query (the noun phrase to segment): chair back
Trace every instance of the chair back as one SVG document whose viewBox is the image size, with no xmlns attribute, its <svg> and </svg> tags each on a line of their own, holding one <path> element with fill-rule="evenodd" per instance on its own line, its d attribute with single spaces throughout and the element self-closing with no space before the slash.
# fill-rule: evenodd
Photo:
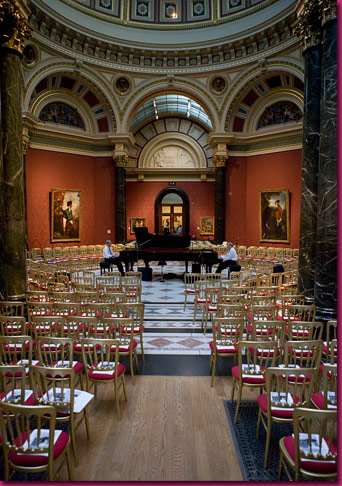
<svg viewBox="0 0 342 486">
<path fill-rule="evenodd" d="M 31 457 L 27 464 L 35 464 L 34 456 L 42 456 L 43 454 L 48 456 L 48 467 L 52 470 L 53 453 L 53 449 L 55 437 L 55 429 L 56 411 L 53 406 L 29 406 L 18 404 L 6 403 L 0 400 L 0 420 L 3 450 L 5 467 L 8 476 L 8 469 L 9 465 L 14 465 L 11 461 L 11 455 L 24 454 Z M 37 467 L 33 466 L 25 466 L 24 470 L 32 472 L 36 471 Z M 64 432 L 56 431 L 56 435 Z"/>
<path fill-rule="evenodd" d="M 24 316 L 24 303 L 22 302 L 2 301 L 0 301 L 0 315 L 5 316 Z"/>
<path fill-rule="evenodd" d="M 0 400 L 9 403 L 16 403 L 24 405 L 26 400 L 28 400 L 30 395 L 32 398 L 32 393 L 28 390 L 26 390 L 26 376 L 25 367 L 22 365 L 0 365 Z"/>
<path fill-rule="evenodd" d="M 19 364 L 30 365 L 32 362 L 32 337 L 28 335 L 23 335 L 21 336 L 0 336 L 0 364 L 3 365 Z"/>
<path fill-rule="evenodd" d="M 74 295 L 74 298 L 75 302 L 82 304 L 99 302 L 99 295 L 97 291 L 76 291 Z"/>
<path fill-rule="evenodd" d="M 323 323 L 321 322 L 291 321 L 286 324 L 286 336 L 288 341 L 293 341 L 297 340 L 301 341 L 306 340 L 321 340 L 323 331 Z"/>
<path fill-rule="evenodd" d="M 332 479 L 337 478 L 337 449 L 336 445 L 337 425 L 337 410 L 319 410 L 308 408 L 297 408 L 293 414 L 294 448 L 295 476 L 295 480 L 299 482 L 301 471 L 305 472 L 305 461 L 319 461 L 319 467 L 318 472 L 313 472 L 310 476 L 316 479 Z M 332 463 L 336 464 L 336 470 L 330 473 L 324 473 L 327 465 L 331 467 Z"/>
<path fill-rule="evenodd" d="M 81 312 L 83 316 L 94 317 L 98 319 L 102 319 L 107 317 L 111 317 L 113 313 L 113 308 L 116 304 L 108 303 L 97 302 L 95 303 L 86 303 L 82 306 L 82 310 Z"/>
<path fill-rule="evenodd" d="M 137 284 L 142 282 L 142 272 L 138 271 L 128 271 L 125 273 L 125 277 L 130 278 L 136 279 Z"/>
<path fill-rule="evenodd" d="M 38 336 L 36 342 L 36 346 L 38 359 L 40 364 L 45 367 L 50 367 L 73 368 L 73 341 L 69 338 L 58 337 Z"/>
<path fill-rule="evenodd" d="M 75 316 L 80 314 L 80 310 L 81 308 L 80 303 L 72 302 L 54 302 L 52 306 L 52 311 L 54 316 L 66 317 L 71 316 Z"/>
<path fill-rule="evenodd" d="M 237 347 L 239 340 L 241 340 L 243 336 L 244 323 L 243 319 L 227 318 L 214 318 L 212 322 L 213 335 L 214 349 L 220 352 L 220 348 L 226 348 L 232 346 L 232 350 L 238 351 Z"/>
<path fill-rule="evenodd" d="M 324 409 L 337 409 L 338 403 L 338 399 L 337 376 L 337 365 L 333 364 L 324 364 L 323 371 L 323 392 L 324 406 L 323 404 Z"/>
<path fill-rule="evenodd" d="M 64 323 L 64 317 L 56 316 L 44 316 L 42 317 L 33 317 L 31 324 L 31 332 L 36 340 L 39 336 L 50 336 L 48 337 L 58 336 L 60 332 L 60 329 L 63 329 Z"/>
<path fill-rule="evenodd" d="M 286 341 L 284 344 L 285 348 L 284 353 L 284 361 L 285 367 L 301 367 L 318 369 L 321 359 L 323 345 L 323 341 L 319 340 L 306 340 L 304 341 Z"/>
<path fill-rule="evenodd" d="M 264 376 L 265 370 L 269 367 L 273 367 L 275 366 L 278 344 L 276 341 L 239 341 L 238 346 L 239 376 L 239 380 L 249 381 L 252 385 L 254 379 L 259 378 Z"/>
<path fill-rule="evenodd" d="M 35 404 L 41 406 L 52 406 L 55 408 L 57 413 L 56 418 L 57 421 L 62 420 L 73 419 L 74 407 L 75 379 L 75 371 L 71 368 L 59 368 L 40 366 L 30 366 L 30 376 L 31 386 L 34 392 Z"/>
<path fill-rule="evenodd" d="M 49 291 L 49 301 L 53 304 L 55 303 L 74 302 L 74 293 L 67 291 Z"/>
<path fill-rule="evenodd" d="M 252 335 L 251 339 L 254 341 L 266 341 L 270 340 L 272 341 L 276 341 L 280 350 L 284 341 L 285 327 L 285 323 L 278 320 L 272 321 L 256 320 L 252 322 Z"/>
<path fill-rule="evenodd" d="M 221 318 L 225 318 L 223 317 L 229 318 L 240 319 L 244 319 L 245 313 L 245 308 L 244 304 L 223 304 L 219 303 L 217 307 L 216 317 Z"/>
<path fill-rule="evenodd" d="M 190 292 L 190 291 L 194 292 L 195 286 L 195 282 L 201 280 L 202 276 L 201 273 L 186 273 L 184 274 L 184 278 L 185 292 Z"/>
<path fill-rule="evenodd" d="M 100 290 L 99 297 L 100 302 L 106 303 L 110 303 L 114 305 L 118 303 L 122 303 L 127 302 L 126 292 L 103 292 L 103 294 Z"/>
<path fill-rule="evenodd" d="M 270 305 L 253 305 L 251 309 L 252 321 L 256 320 L 261 321 L 276 321 L 278 317 L 279 311 L 279 307 L 276 305 L 272 304 Z"/>
<path fill-rule="evenodd" d="M 52 303 L 50 302 L 27 302 L 27 307 L 28 319 L 31 324 L 32 322 L 32 318 L 34 317 L 43 316 L 41 317 L 49 316 L 53 314 L 53 310 Z"/>
<path fill-rule="evenodd" d="M 104 292 L 120 292 L 122 291 L 121 280 L 122 278 L 120 272 L 114 272 L 110 275 L 104 276 L 97 276 L 96 279 L 96 288 L 99 292 L 103 293 Z"/>
<path fill-rule="evenodd" d="M 220 273 L 207 273 L 202 276 L 203 281 L 207 282 L 207 285 L 212 286 L 217 286 L 221 287 L 222 285 L 222 274 Z"/>
<path fill-rule="evenodd" d="M 94 372 L 101 380 L 101 374 L 105 378 L 107 374 L 115 373 L 115 376 L 118 376 L 119 352 L 120 341 L 115 339 L 84 338 L 82 338 L 81 341 L 83 361 L 86 370 L 87 390 L 89 390 L 89 372 Z"/>
<path fill-rule="evenodd" d="M 326 359 L 327 363 L 332 364 L 337 364 L 338 349 L 337 348 L 337 339 L 333 339 L 327 346 L 326 355 Z M 324 351 L 324 346 L 323 349 Z"/>
<path fill-rule="evenodd" d="M 25 335 L 27 327 L 25 317 L 0 316 L 0 335 L 6 336 L 11 335 Z"/>
<path fill-rule="evenodd" d="M 270 294 L 261 296 L 261 295 L 255 296 L 257 295 L 252 295 L 251 300 L 251 304 L 253 307 L 262 305 L 265 306 L 272 306 L 276 305 L 277 300 L 277 296 L 274 292 L 274 294 Z"/>
<path fill-rule="evenodd" d="M 311 322 L 315 321 L 316 313 L 316 306 L 312 305 L 304 305 L 292 304 L 288 306 L 287 305 L 286 311 L 287 310 L 288 321 L 304 321 Z"/>
<path fill-rule="evenodd" d="M 46 285 L 47 290 L 49 293 L 66 292 L 69 290 L 69 286 L 67 283 L 66 285 L 64 281 L 62 282 L 47 282 L 47 287 Z"/>
<path fill-rule="evenodd" d="M 47 291 L 29 290 L 31 291 L 26 291 L 26 303 L 31 302 L 49 302 L 50 298 L 49 297 L 49 292 Z"/>
<path fill-rule="evenodd" d="M 82 338 L 86 338 L 92 336 L 92 329 L 95 328 L 97 321 L 97 317 L 81 316 L 74 316 L 65 318 L 64 329 L 64 337 L 68 337 L 72 339 L 75 345 L 79 345 Z M 79 351 L 82 349 L 80 347 Z M 76 347 L 73 348 L 76 350 Z"/>
<path fill-rule="evenodd" d="M 89 279 L 90 283 L 86 284 L 82 283 L 73 283 L 72 285 L 73 291 L 74 289 L 75 294 L 83 293 L 87 293 L 94 292 L 95 290 L 93 283 L 92 284 L 90 277 Z"/>
<path fill-rule="evenodd" d="M 304 407 L 309 406 L 315 378 L 317 372 L 311 368 L 273 367 L 269 367 L 265 372 L 268 414 L 270 417 L 275 409 L 285 411 L 292 411 L 299 407 Z M 287 418 L 292 421 L 292 417 Z"/>
</svg>

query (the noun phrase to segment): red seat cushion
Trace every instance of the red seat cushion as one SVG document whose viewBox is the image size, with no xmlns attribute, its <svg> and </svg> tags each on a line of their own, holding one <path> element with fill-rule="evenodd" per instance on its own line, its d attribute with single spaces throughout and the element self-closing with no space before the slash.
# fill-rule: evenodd
<svg viewBox="0 0 342 486">
<path fill-rule="evenodd" d="M 300 461 L 300 467 L 305 470 L 313 473 L 322 474 L 333 474 L 337 472 L 337 462 L 307 461 Z M 288 453 L 294 462 L 295 459 L 295 452 L 294 439 L 291 435 L 284 438 L 284 445 Z M 334 455 L 336 453 L 337 449 L 335 444 L 332 444 L 331 451 Z M 327 444 L 329 442 L 326 440 Z"/>
<path fill-rule="evenodd" d="M 311 399 L 317 408 L 323 410 L 324 408 L 324 397 L 323 392 L 319 392 L 311 395 Z"/>
<path fill-rule="evenodd" d="M 96 371 L 91 370 L 88 372 L 89 378 L 97 380 L 110 380 L 114 378 L 115 376 L 115 371 L 112 372 L 107 374 Z M 119 362 L 118 367 L 118 376 L 120 376 L 125 371 L 125 367 L 126 366 Z"/>
<path fill-rule="evenodd" d="M 259 375 L 249 375 L 247 376 L 242 378 L 243 383 L 250 384 L 258 384 L 262 385 L 265 384 L 265 377 L 260 378 Z M 238 381 L 240 381 L 239 366 L 234 366 L 232 369 L 232 374 L 234 378 Z M 260 367 L 260 376 L 264 370 L 264 367 Z"/>
<path fill-rule="evenodd" d="M 238 352 L 238 346 L 234 345 L 227 346 L 219 345 L 219 347 L 216 347 L 217 354 L 218 353 L 231 353 L 233 354 Z M 214 343 L 212 340 L 209 344 L 210 347 L 213 352 L 214 350 Z"/>
<path fill-rule="evenodd" d="M 271 415 L 278 418 L 289 419 L 291 419 L 293 415 L 293 409 L 288 409 L 284 408 L 283 410 L 271 410 Z M 267 395 L 266 393 L 258 396 L 257 400 L 260 407 L 264 413 L 267 413 Z M 292 398 L 295 403 L 299 403 L 299 398 L 297 397 L 293 398 L 292 394 L 291 396 Z"/>
<path fill-rule="evenodd" d="M 20 466 L 36 467 L 46 465 L 48 464 L 48 456 L 41 455 L 35 454 L 18 454 L 13 452 L 9 452 L 9 460 L 14 464 Z M 59 436 L 53 448 L 53 455 L 54 459 L 58 458 L 64 450 L 68 443 L 69 439 L 69 434 L 63 431 L 62 431 Z M 24 443 L 27 437 L 27 433 L 26 432 L 22 434 L 22 442 Z M 16 442 L 19 446 L 19 440 L 17 437 Z"/>
</svg>

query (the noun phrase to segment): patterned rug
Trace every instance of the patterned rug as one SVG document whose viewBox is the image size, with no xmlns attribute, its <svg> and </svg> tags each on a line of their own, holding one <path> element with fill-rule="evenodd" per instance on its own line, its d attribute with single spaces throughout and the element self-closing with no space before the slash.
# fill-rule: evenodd
<svg viewBox="0 0 342 486">
<path fill-rule="evenodd" d="M 266 432 L 261 424 L 258 439 L 256 439 L 256 429 L 258 413 L 258 405 L 256 401 L 245 401 L 241 402 L 238 419 L 236 424 L 233 423 L 236 407 L 236 400 L 232 404 L 230 400 L 224 402 L 224 404 L 239 462 L 244 481 L 278 481 L 278 476 L 279 458 L 280 454 L 279 449 L 279 441 L 282 437 L 293 434 L 292 425 L 272 423 L 272 437 L 269 454 L 268 464 L 268 468 L 264 469 L 263 465 L 266 440 Z M 287 480 L 284 472 L 281 480 Z"/>
</svg>

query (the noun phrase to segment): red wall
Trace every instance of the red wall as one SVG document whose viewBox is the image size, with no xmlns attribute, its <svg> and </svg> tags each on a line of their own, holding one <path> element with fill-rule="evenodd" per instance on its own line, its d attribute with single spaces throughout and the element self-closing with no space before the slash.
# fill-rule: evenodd
<svg viewBox="0 0 342 486">
<path fill-rule="evenodd" d="M 287 244 L 273 244 L 268 242 L 260 243 L 259 214 L 259 191 L 271 189 L 289 189 L 290 197 L 290 241 L 289 248 L 299 248 L 301 183 L 301 150 L 294 150 L 290 151 L 247 157 L 229 157 L 226 173 L 227 194 L 226 201 L 226 239 L 235 242 L 239 237 L 239 244 L 262 246 L 287 246 Z"/>
<path fill-rule="evenodd" d="M 44 150 L 28 149 L 26 156 L 26 182 L 28 233 L 28 245 L 29 249 L 36 247 L 42 248 L 50 246 L 101 244 L 109 237 L 114 240 L 115 230 L 115 169 L 112 158 L 108 157 L 104 158 L 92 157 L 48 151 Z M 51 243 L 50 236 L 50 192 L 52 188 L 61 189 L 74 189 L 82 191 L 81 226 L 81 242 Z M 111 230 L 111 234 L 107 235 L 107 229 Z"/>
<path fill-rule="evenodd" d="M 134 235 L 130 235 L 130 220 L 132 217 L 145 218 L 145 223 L 150 232 L 155 232 L 154 223 L 154 205 L 156 198 L 162 189 L 169 188 L 168 183 L 162 182 L 128 182 L 126 191 L 127 203 L 127 235 L 128 239 L 135 239 Z M 200 217 L 215 215 L 215 182 L 177 182 L 176 187 L 183 190 L 187 194 L 190 204 L 190 234 L 195 235 L 197 239 L 207 239 L 207 236 L 200 236 L 199 226 L 200 224 Z"/>
<path fill-rule="evenodd" d="M 28 238 L 29 249 L 37 247 L 90 244 L 102 244 L 108 237 L 115 243 L 115 169 L 112 158 L 89 157 L 28 148 L 26 156 L 26 175 Z M 240 244 L 261 246 L 285 246 L 282 244 L 260 243 L 259 234 L 259 191 L 270 189 L 290 189 L 290 217 L 291 239 L 289 247 L 299 247 L 301 174 L 301 150 L 293 150 L 285 152 L 247 157 L 230 157 L 227 164 L 226 173 L 226 240 Z M 50 192 L 54 188 L 82 190 L 82 221 L 80 242 L 60 243 L 50 244 Z M 127 182 L 127 239 L 134 239 L 134 235 L 130 235 L 130 218 L 135 217 L 144 217 L 150 232 L 154 232 L 154 203 L 157 196 L 162 189 L 169 187 L 166 182 Z M 215 182 L 177 182 L 177 188 L 181 189 L 188 195 L 190 203 L 190 233 L 201 239 L 208 239 L 199 235 L 200 216 L 215 216 Z"/>
</svg>

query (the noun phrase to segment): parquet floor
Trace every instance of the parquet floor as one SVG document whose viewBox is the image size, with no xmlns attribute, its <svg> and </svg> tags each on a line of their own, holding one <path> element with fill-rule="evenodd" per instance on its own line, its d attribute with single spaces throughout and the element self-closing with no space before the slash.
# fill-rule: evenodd
<svg viewBox="0 0 342 486">
<path fill-rule="evenodd" d="M 124 402 L 122 394 L 120 399 L 122 417 L 119 422 L 114 411 L 113 391 L 111 386 L 100 386 L 97 400 L 92 402 L 90 410 L 91 441 L 87 441 L 83 423 L 77 431 L 77 446 L 80 462 L 79 467 L 73 468 L 74 480 L 81 481 L 238 481 L 242 479 L 223 404 L 229 393 L 231 377 L 217 377 L 214 388 L 210 388 L 209 377 L 136 376 L 136 385 L 132 386 L 127 376 L 128 401 Z M 60 480 L 68 481 L 66 468 L 62 467 Z"/>
</svg>

